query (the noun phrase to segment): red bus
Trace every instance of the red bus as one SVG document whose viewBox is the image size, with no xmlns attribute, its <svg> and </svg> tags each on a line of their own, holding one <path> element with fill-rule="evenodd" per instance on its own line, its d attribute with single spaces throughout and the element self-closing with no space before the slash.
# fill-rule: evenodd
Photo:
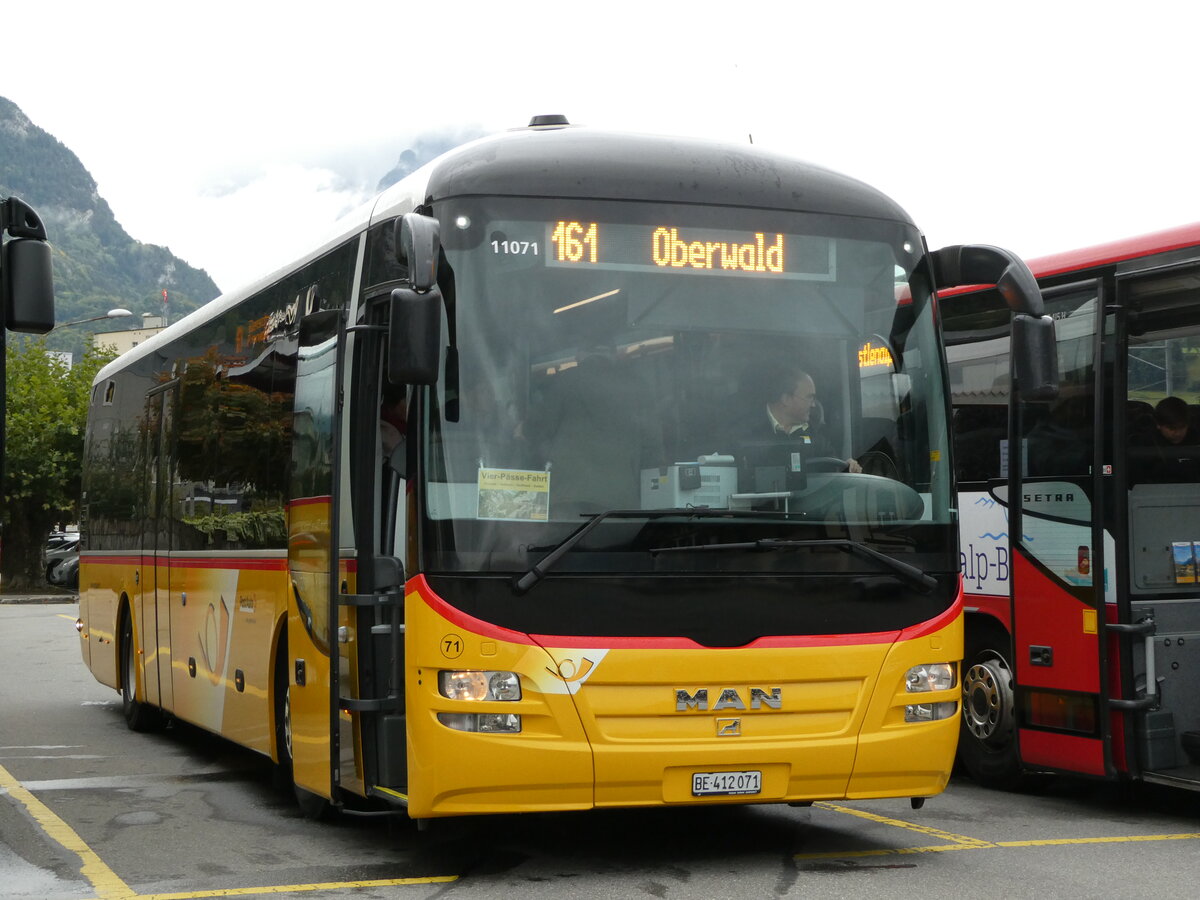
<svg viewBox="0 0 1200 900">
<path fill-rule="evenodd" d="M 1196 560 L 1200 555 L 1200 412 L 1200 224 L 1034 260 L 1030 265 L 1056 327 L 1059 391 L 1053 399 L 1031 397 L 1010 374 L 1008 310 L 996 288 L 948 292 L 939 299 L 950 374 L 966 617 L 960 761 L 978 782 L 1011 787 L 1033 771 L 1052 771 L 1200 788 L 1200 594 Z"/>
</svg>

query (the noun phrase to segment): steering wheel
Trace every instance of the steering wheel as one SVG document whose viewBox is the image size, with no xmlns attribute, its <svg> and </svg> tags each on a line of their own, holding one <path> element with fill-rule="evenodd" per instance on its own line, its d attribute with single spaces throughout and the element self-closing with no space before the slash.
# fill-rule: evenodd
<svg viewBox="0 0 1200 900">
<path fill-rule="evenodd" d="M 817 473 L 843 473 L 848 471 L 848 464 L 847 460 L 831 457 L 824 456 L 822 457 L 814 457 L 805 461 L 805 471 Z"/>
<path fill-rule="evenodd" d="M 864 473 L 900 480 L 898 468 L 894 460 L 886 453 L 879 451 L 866 451 L 858 459 Z"/>
<path fill-rule="evenodd" d="M 828 474 L 818 479 L 812 479 L 807 489 L 793 492 L 794 508 L 813 516 L 829 519 L 869 523 L 921 518 L 924 503 L 919 493 L 904 482 L 866 473 L 852 474 L 842 472 Z"/>
</svg>

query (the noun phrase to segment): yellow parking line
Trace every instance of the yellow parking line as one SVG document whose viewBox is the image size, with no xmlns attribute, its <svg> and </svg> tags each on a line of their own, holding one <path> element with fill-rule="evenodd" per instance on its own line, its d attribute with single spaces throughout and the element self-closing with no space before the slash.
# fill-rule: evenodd
<svg viewBox="0 0 1200 900">
<path fill-rule="evenodd" d="M 843 859 L 889 856 L 952 851 L 986 849 L 989 845 L 948 844 L 931 846 L 877 849 L 856 851 L 795 854 L 793 859 L 800 860 Z"/>
<path fill-rule="evenodd" d="M 457 880 L 458 876 L 431 876 L 423 877 L 337 882 L 206 890 L 186 892 L 139 895 L 136 900 L 202 900 L 206 898 L 234 897 L 314 891 L 353 889 L 453 882 Z"/>
<path fill-rule="evenodd" d="M 814 805 L 871 821 L 946 840 L 955 845 L 966 847 L 991 847 L 992 843 L 978 839 L 955 834 L 930 827 L 882 816 L 864 811 L 822 802 Z"/>
<path fill-rule="evenodd" d="M 25 807 L 27 811 L 49 837 L 80 857 L 82 864 L 79 871 L 89 882 L 102 900 L 132 900 L 138 895 L 112 871 L 73 829 L 19 783 L 4 767 L 0 765 L 0 786 Z"/>
<path fill-rule="evenodd" d="M 1200 840 L 1200 833 L 1178 833 L 1174 834 L 1123 836 L 1109 836 L 1089 838 L 1071 838 L 996 842 L 995 846 L 1005 848 L 1045 846 L 1072 845 L 1115 843 L 1125 843 L 1176 840 Z"/>
<path fill-rule="evenodd" d="M 826 852 L 794 855 L 796 860 L 841 859 L 902 855 L 961 850 L 1026 848 L 1031 847 L 1126 843 L 1179 840 L 1200 840 L 1200 833 L 1183 833 L 1152 835 L 1106 836 L 1087 838 L 1062 838 L 991 842 L 955 834 L 924 826 L 863 811 L 822 802 L 813 805 L 878 823 L 948 840 L 953 843 L 918 847 L 888 848 L 841 852 Z"/>
</svg>

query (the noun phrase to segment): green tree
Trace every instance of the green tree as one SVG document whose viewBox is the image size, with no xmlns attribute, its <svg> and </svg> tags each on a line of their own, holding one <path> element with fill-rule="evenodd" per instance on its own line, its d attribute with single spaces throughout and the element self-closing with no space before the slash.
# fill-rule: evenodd
<svg viewBox="0 0 1200 900">
<path fill-rule="evenodd" d="M 95 374 L 115 354 L 89 345 L 82 359 L 72 367 L 46 350 L 44 339 L 9 340 L 6 357 L 7 437 L 5 452 L 4 503 L 2 512 L 3 546 L 0 574 L 5 591 L 37 590 L 46 584 L 41 555 L 46 539 L 55 524 L 77 521 L 81 487 L 81 470 L 90 387 Z"/>
</svg>

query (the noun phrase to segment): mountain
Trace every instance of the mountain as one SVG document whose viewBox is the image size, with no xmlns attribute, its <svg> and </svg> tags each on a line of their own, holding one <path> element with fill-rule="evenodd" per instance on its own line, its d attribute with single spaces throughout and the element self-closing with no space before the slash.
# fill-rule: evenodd
<svg viewBox="0 0 1200 900">
<path fill-rule="evenodd" d="M 403 151 L 394 167 L 379 180 L 376 191 L 381 192 L 425 164 L 444 153 L 464 143 L 484 136 L 486 132 L 476 127 L 469 127 L 453 132 L 444 132 L 419 136 L 414 142 L 414 146 Z"/>
<path fill-rule="evenodd" d="M 107 202 L 99 194 L 96 182 L 73 152 L 30 120 L 15 104 L 0 96 L 0 197 L 16 195 L 36 209 L 46 226 L 52 250 L 57 322 L 70 322 L 98 315 L 120 306 L 134 311 L 134 319 L 100 321 L 54 333 L 46 340 L 51 348 L 81 352 L 87 333 L 139 325 L 138 313 L 160 310 L 147 306 L 167 289 L 172 321 L 219 295 L 220 291 L 208 274 L 173 255 L 167 248 L 137 241 L 130 237 L 116 220 Z"/>
</svg>

